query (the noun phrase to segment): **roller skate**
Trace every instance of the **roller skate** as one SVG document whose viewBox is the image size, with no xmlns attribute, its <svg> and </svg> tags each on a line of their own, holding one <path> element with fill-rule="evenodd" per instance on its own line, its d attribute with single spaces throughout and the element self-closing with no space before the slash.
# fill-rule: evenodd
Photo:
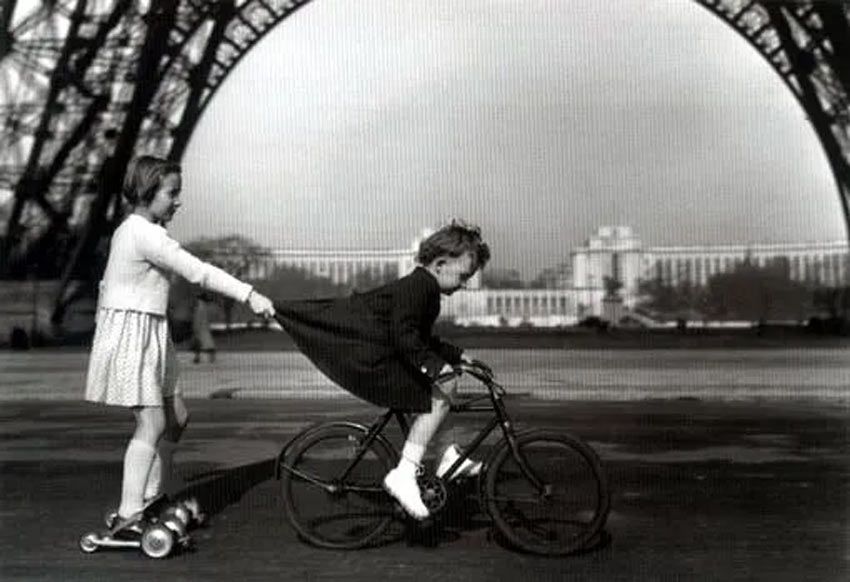
<svg viewBox="0 0 850 582">
<path fill-rule="evenodd" d="M 160 520 L 175 520 L 181 522 L 186 529 L 198 527 L 204 525 L 206 521 L 206 516 L 201 510 L 200 504 L 196 498 L 192 497 L 186 499 L 171 501 L 166 505 L 160 515 Z"/>
<path fill-rule="evenodd" d="M 169 500 L 164 495 L 153 499 L 141 512 L 127 519 L 119 519 L 116 513 L 110 513 L 106 518 L 108 529 L 102 532 L 90 532 L 82 536 L 79 542 L 80 549 L 86 553 L 92 553 L 101 548 L 139 548 L 147 556 L 153 558 L 165 558 L 178 546 L 184 548 L 188 547 L 191 541 L 185 523 L 175 515 L 165 513 L 164 509 Z"/>
<path fill-rule="evenodd" d="M 141 513 L 149 520 L 155 518 L 163 508 L 167 506 L 169 500 L 166 494 L 162 493 L 154 497 L 146 500 Z M 104 522 L 107 528 L 112 529 L 118 522 L 119 515 L 117 510 L 112 510 L 105 515 Z"/>
</svg>

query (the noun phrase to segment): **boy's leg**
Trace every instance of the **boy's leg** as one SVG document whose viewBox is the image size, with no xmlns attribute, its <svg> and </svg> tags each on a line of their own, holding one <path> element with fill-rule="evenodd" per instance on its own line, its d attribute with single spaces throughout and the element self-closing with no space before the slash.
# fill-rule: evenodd
<svg viewBox="0 0 850 582">
<path fill-rule="evenodd" d="M 163 409 L 159 407 L 137 407 L 133 409 L 136 419 L 136 429 L 126 449 L 124 460 L 121 503 L 118 510 L 119 518 L 126 519 L 142 511 L 144 504 L 144 493 L 156 452 L 156 445 L 162 434 L 165 424 Z"/>
<path fill-rule="evenodd" d="M 413 470 L 419 467 L 429 444 L 450 412 L 451 400 L 457 382 L 453 380 L 441 386 L 436 384 L 432 389 L 431 412 L 419 414 L 413 422 L 402 452 L 402 457 L 399 464 L 400 467 L 406 463 L 412 466 Z"/>
<path fill-rule="evenodd" d="M 438 446 L 438 450 L 443 451 L 436 470 L 436 475 L 441 478 L 451 467 L 461 454 L 458 446 L 454 428 L 455 421 L 450 416 L 442 425 L 442 429 L 436 437 L 436 443 Z M 461 475 L 474 476 L 479 474 L 483 464 L 479 461 L 475 461 L 467 457 L 453 474 L 453 478 Z M 445 392 L 450 404 L 456 396 L 457 385 L 457 381 L 446 387 L 450 389 Z"/>
<path fill-rule="evenodd" d="M 431 440 L 450 411 L 450 392 L 435 386 L 432 390 L 432 406 L 430 412 L 418 415 L 412 425 L 407 439 L 404 445 L 399 463 L 386 477 L 384 481 L 385 487 L 402 505 L 408 513 L 419 519 L 425 519 L 428 515 L 428 511 L 421 499 L 419 488 L 416 479 L 417 470 L 420 466 L 428 445 Z"/>
<path fill-rule="evenodd" d="M 440 452 L 457 441 L 454 436 L 454 431 L 455 421 L 448 414 L 441 424 L 439 432 L 435 435 L 434 444 Z M 444 395 L 450 406 L 456 396 L 457 386 L 457 380 L 441 386 Z"/>
</svg>

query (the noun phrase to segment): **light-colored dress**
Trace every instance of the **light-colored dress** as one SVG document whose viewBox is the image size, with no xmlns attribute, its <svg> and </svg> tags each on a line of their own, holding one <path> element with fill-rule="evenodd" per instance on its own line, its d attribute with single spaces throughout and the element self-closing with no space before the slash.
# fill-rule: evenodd
<svg viewBox="0 0 850 582">
<path fill-rule="evenodd" d="M 177 242 L 169 237 L 165 229 L 136 214 L 130 214 L 116 230 L 112 238 L 109 257 L 100 288 L 95 333 L 88 368 L 85 399 L 89 401 L 127 407 L 142 406 L 163 406 L 163 398 L 176 395 L 178 371 L 176 352 L 170 336 L 166 315 L 171 273 L 177 274 L 206 289 L 220 293 L 241 302 L 246 301 L 252 288 L 216 267 L 200 260 L 181 248 Z"/>
</svg>

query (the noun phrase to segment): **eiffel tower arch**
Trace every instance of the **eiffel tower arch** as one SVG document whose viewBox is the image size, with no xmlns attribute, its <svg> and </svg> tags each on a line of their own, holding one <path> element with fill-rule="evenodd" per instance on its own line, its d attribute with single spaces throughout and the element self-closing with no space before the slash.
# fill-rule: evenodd
<svg viewBox="0 0 850 582">
<path fill-rule="evenodd" d="M 42 0 L 23 14 L 17 0 L 7 0 L 0 8 L 0 247 L 0 278 L 47 277 L 60 278 L 60 289 L 55 302 L 54 319 L 60 321 L 65 307 L 75 296 L 68 291 L 71 280 L 95 281 L 100 277 L 96 248 L 123 217 L 119 189 L 128 162 L 137 151 L 153 152 L 179 161 L 201 116 L 228 75 L 264 36 L 312 0 Z M 831 2 L 790 2 L 734 0 L 693 0 L 741 34 L 765 59 L 797 99 L 815 129 L 833 173 L 846 221 L 850 222 L 850 4 Z M 49 273 L 50 266 L 59 263 L 62 271 Z"/>
</svg>

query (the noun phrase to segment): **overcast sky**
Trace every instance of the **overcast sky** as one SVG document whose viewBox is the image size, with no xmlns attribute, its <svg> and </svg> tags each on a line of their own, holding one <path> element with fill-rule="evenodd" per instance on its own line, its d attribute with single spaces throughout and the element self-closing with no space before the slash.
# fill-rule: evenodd
<svg viewBox="0 0 850 582">
<path fill-rule="evenodd" d="M 242 61 L 221 88 L 198 125 L 184 159 L 184 207 L 170 228 L 180 240 L 239 232 L 267 246 L 286 248 L 406 248 L 420 230 L 459 216 L 480 224 L 494 251 L 494 266 L 519 268 L 525 277 L 562 261 L 600 225 L 630 224 L 646 245 L 836 240 L 845 236 L 838 195 L 820 143 L 792 94 L 758 53 L 725 24 L 691 0 L 428 0 L 315 0 L 270 32 Z"/>
</svg>

